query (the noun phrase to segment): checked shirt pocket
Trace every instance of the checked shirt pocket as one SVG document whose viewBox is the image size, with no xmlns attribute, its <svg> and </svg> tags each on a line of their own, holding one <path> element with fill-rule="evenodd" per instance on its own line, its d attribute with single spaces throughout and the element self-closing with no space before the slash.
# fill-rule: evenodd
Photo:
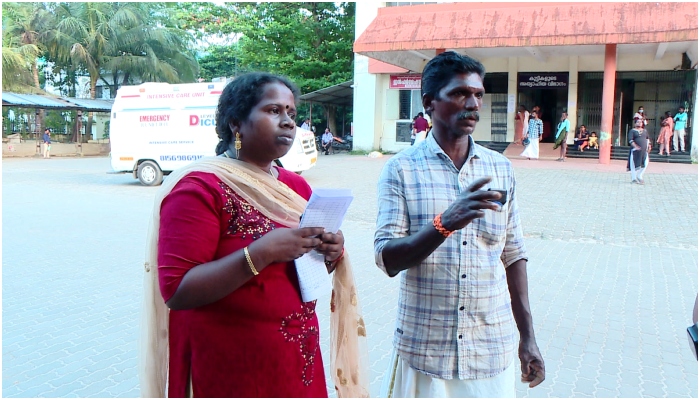
<svg viewBox="0 0 700 400">
<path fill-rule="evenodd" d="M 490 247 L 505 243 L 506 238 L 507 214 L 506 205 L 499 211 L 486 210 L 483 218 L 478 219 L 477 238 L 480 243 Z"/>
</svg>

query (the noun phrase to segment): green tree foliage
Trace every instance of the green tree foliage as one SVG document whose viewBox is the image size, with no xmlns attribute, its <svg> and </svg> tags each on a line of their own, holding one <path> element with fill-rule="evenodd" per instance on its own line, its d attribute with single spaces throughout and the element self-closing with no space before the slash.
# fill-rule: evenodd
<svg viewBox="0 0 700 400">
<path fill-rule="evenodd" d="M 229 46 L 221 45 L 213 45 L 208 48 L 206 54 L 200 57 L 198 60 L 200 68 L 200 74 L 201 78 L 207 81 L 217 77 L 231 77 L 236 76 L 243 72 L 247 72 L 247 68 L 241 64 L 240 53 L 237 43 Z"/>
<path fill-rule="evenodd" d="M 50 62 L 57 77 L 54 83 L 63 84 L 69 89 L 74 87 L 78 76 L 89 75 L 91 97 L 95 98 L 95 86 L 99 80 L 116 90 L 119 85 L 145 81 L 194 82 L 200 73 L 193 51 L 193 35 L 173 24 L 176 3 L 100 2 L 25 3 L 13 3 L 3 2 L 3 89 L 8 90 L 8 85 L 19 87 L 31 84 L 38 89 L 44 79 L 40 71 L 43 65 Z"/>
<path fill-rule="evenodd" d="M 188 51 L 189 39 L 185 31 L 166 26 L 161 23 L 169 13 L 169 9 L 161 3 L 71 3 L 58 3 L 54 11 L 58 20 L 56 28 L 57 32 L 53 55 L 59 63 L 71 62 L 73 66 L 85 68 L 90 77 L 90 90 L 91 98 L 95 98 L 95 87 L 100 78 L 107 84 L 117 85 L 129 82 L 129 77 L 138 77 L 141 81 L 193 82 L 198 74 L 198 66 L 192 53 Z"/>
<path fill-rule="evenodd" d="M 45 44 L 54 25 L 53 15 L 48 11 L 42 3 L 2 3 L 2 26 L 3 90 L 25 92 L 41 92 L 41 86 L 38 72 L 40 67 L 38 60 L 45 52 L 46 48 Z"/>
<path fill-rule="evenodd" d="M 229 72 L 224 66 L 225 60 L 235 60 L 235 72 L 254 70 L 268 71 L 288 76 L 296 82 L 304 93 L 313 91 L 352 79 L 355 4 L 350 2 L 336 3 L 299 2 L 252 3 L 235 2 L 223 4 L 203 3 L 179 3 L 178 26 L 193 31 L 201 40 L 208 37 L 229 38 L 233 45 L 213 47 L 200 58 L 204 61 L 202 75 L 220 76 L 221 72 Z M 230 46 L 229 52 L 223 49 Z"/>
</svg>

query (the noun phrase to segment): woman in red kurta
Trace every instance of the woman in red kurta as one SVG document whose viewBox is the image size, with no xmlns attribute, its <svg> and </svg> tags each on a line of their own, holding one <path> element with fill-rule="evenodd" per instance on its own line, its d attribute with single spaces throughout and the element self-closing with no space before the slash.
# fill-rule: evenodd
<svg viewBox="0 0 700 400">
<path fill-rule="evenodd" d="M 293 260 L 314 249 L 324 255 L 330 272 L 342 258 L 344 240 L 341 233 L 324 232 L 322 228 L 296 228 L 311 190 L 303 178 L 285 170 L 271 167 L 272 161 L 286 153 L 294 140 L 296 88 L 285 79 L 264 72 L 240 76 L 223 90 L 217 112 L 217 129 L 221 140 L 216 152 L 222 156 L 200 160 L 170 175 L 155 202 L 161 206 L 155 210 L 149 249 L 157 248 L 157 278 L 150 274 L 151 263 L 146 264 L 146 287 L 157 282 L 161 299 L 147 291 L 145 297 L 147 307 L 145 329 L 149 331 L 142 343 L 142 351 L 146 354 L 140 370 L 142 393 L 147 396 L 162 396 L 166 382 L 169 397 L 327 397 L 325 378 L 319 345 L 319 329 L 314 302 L 302 302 Z M 354 377 L 358 374 L 356 364 L 337 368 Z M 338 359 L 353 358 L 332 350 Z M 340 385 L 360 387 L 346 379 Z M 170 309 L 169 313 L 157 305 L 164 303 Z"/>
<path fill-rule="evenodd" d="M 195 309 L 170 312 L 170 377 L 169 396 L 184 397 L 191 370 L 194 394 L 199 397 L 327 397 L 325 378 L 319 345 L 319 329 L 314 302 L 302 303 L 294 262 L 273 263 L 221 300 Z M 264 216 L 213 174 L 194 172 L 182 179 L 164 200 L 161 207 L 160 239 L 158 249 L 159 281 L 162 295 L 167 304 L 189 269 L 240 250 L 274 229 L 283 228 Z M 278 169 L 278 179 L 307 200 L 312 191 L 304 179 L 283 169 Z"/>
</svg>

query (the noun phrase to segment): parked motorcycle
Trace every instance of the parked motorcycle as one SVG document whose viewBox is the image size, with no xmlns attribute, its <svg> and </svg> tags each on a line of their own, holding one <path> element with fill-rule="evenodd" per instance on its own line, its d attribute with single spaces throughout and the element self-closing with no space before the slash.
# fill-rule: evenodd
<svg viewBox="0 0 700 400">
<path fill-rule="evenodd" d="M 347 135 L 342 138 L 334 137 L 334 140 L 332 144 L 333 149 L 335 150 L 344 151 L 342 150 L 348 151 L 352 151 L 353 145 L 353 138 L 351 135 Z"/>
</svg>

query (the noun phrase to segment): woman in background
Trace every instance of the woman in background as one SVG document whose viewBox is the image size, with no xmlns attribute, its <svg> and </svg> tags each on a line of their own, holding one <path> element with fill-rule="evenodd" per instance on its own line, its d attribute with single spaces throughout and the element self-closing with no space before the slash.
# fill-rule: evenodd
<svg viewBox="0 0 700 400">
<path fill-rule="evenodd" d="M 659 135 L 656 142 L 660 145 L 659 150 L 659 155 L 663 155 L 664 149 L 669 157 L 671 151 L 670 147 L 671 139 L 673 135 L 673 128 L 674 122 L 670 112 L 666 111 L 664 117 L 661 122 L 661 129 Z"/>
<path fill-rule="evenodd" d="M 529 144 L 527 144 L 524 151 L 519 156 L 526 157 L 528 160 L 533 159 L 539 159 L 539 145 L 540 141 L 543 131 L 543 125 L 542 121 L 539 117 L 538 112 L 533 109 L 532 113 L 530 115 L 528 130 L 528 136 Z"/>
<path fill-rule="evenodd" d="M 524 105 L 520 105 L 515 117 L 515 125 L 514 144 L 522 144 L 522 140 L 526 138 L 527 136 L 529 120 L 529 113 Z"/>
<path fill-rule="evenodd" d="M 585 150 L 585 148 L 589 147 L 589 133 L 586 128 L 585 125 L 581 125 L 579 129 L 576 133 L 574 140 L 574 144 L 577 146 L 579 151 L 581 152 Z"/>
<path fill-rule="evenodd" d="M 631 145 L 627 163 L 627 169 L 630 173 L 632 179 L 630 183 L 644 185 L 643 175 L 648 165 L 648 154 L 651 150 L 651 146 L 646 129 L 643 128 L 643 122 L 641 118 L 634 121 L 634 128 L 629 131 L 628 136 L 628 143 Z"/>
</svg>

